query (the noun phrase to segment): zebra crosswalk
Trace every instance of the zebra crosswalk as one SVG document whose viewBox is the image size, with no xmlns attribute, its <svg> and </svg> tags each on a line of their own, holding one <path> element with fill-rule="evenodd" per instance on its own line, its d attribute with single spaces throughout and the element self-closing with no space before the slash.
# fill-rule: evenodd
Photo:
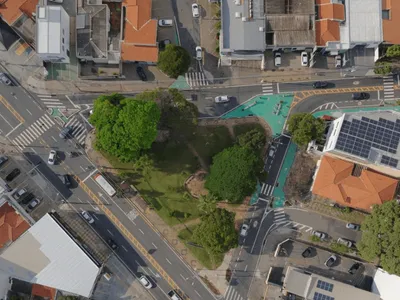
<svg viewBox="0 0 400 300">
<path fill-rule="evenodd" d="M 204 72 L 188 72 L 190 73 L 186 73 L 185 76 L 186 81 L 190 87 L 202 86 L 206 86 L 210 84 L 205 76 Z"/>
<path fill-rule="evenodd" d="M 285 214 L 284 208 L 277 208 L 273 210 L 274 215 L 273 216 L 274 220 L 272 221 L 278 226 L 291 228 L 292 230 L 301 231 L 309 233 L 311 233 L 311 232 L 313 228 L 307 225 L 302 224 L 297 222 L 291 221 L 286 213 Z"/>
<path fill-rule="evenodd" d="M 77 116 L 73 116 L 72 118 L 68 120 L 68 121 L 65 125 L 65 127 L 69 126 L 72 127 L 72 132 L 71 130 L 70 135 L 74 137 L 78 142 L 80 144 L 84 144 L 84 143 L 87 133 L 86 125 L 79 121 Z"/>
<path fill-rule="evenodd" d="M 225 294 L 224 300 L 241 300 L 245 299 L 235 290 L 233 286 L 229 286 Z"/>
<path fill-rule="evenodd" d="M 276 208 L 278 209 L 274 209 L 274 223 L 278 225 L 283 225 L 281 224 L 287 223 L 287 215 L 285 213 L 283 208 Z"/>
<path fill-rule="evenodd" d="M 264 183 L 263 182 L 261 189 L 261 194 L 267 196 L 271 196 L 273 192 L 274 188 L 274 186 Z"/>
<path fill-rule="evenodd" d="M 17 148 L 21 151 L 26 147 L 31 144 L 45 132 L 56 124 L 54 122 L 47 114 L 45 114 L 28 127 L 17 136 L 13 139 L 13 143 L 17 146 Z"/>
<path fill-rule="evenodd" d="M 266 84 L 262 84 L 262 93 L 265 95 L 273 95 L 273 84 L 271 83 L 264 83 Z"/>
<path fill-rule="evenodd" d="M 394 84 L 394 80 L 393 76 L 386 76 L 383 78 L 384 92 L 384 100 L 394 100 L 394 87 L 393 89 Z"/>
<path fill-rule="evenodd" d="M 52 98 L 52 96 L 50 95 L 37 95 L 46 107 L 51 108 L 56 108 L 63 109 L 67 107 L 63 104 L 63 102 L 56 98 Z"/>
</svg>

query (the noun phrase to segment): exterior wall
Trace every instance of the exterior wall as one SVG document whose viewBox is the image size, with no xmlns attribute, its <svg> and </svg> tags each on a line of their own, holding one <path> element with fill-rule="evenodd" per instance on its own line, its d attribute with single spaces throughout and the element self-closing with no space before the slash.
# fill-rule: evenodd
<svg viewBox="0 0 400 300">
<path fill-rule="evenodd" d="M 335 120 L 331 123 L 330 128 L 328 132 L 328 137 L 325 144 L 323 152 L 326 152 L 331 151 L 335 148 L 336 144 L 340 131 L 340 129 L 344 120 L 344 115 L 341 116 L 341 117 Z"/>
</svg>

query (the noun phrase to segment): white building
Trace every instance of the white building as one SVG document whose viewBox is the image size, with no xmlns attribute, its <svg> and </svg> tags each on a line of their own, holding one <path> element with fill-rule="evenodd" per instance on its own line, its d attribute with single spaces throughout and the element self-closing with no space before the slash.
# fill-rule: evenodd
<svg viewBox="0 0 400 300">
<path fill-rule="evenodd" d="M 69 16 L 63 8 L 62 6 L 43 6 L 37 5 L 36 18 L 36 51 L 41 58 L 45 61 L 64 63 L 69 63 L 70 49 L 69 51 L 70 20 Z"/>
</svg>

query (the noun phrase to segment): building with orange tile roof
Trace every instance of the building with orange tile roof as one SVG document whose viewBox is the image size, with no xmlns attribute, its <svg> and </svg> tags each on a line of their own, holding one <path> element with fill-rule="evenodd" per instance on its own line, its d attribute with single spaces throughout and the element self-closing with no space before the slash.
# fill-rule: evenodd
<svg viewBox="0 0 400 300">
<path fill-rule="evenodd" d="M 27 230 L 29 229 L 30 225 L 25 221 L 23 217 L 16 212 L 14 208 L 7 203 L 4 203 L 0 208 L 0 248 L 3 248 L 14 241 L 19 237 Z"/>
<path fill-rule="evenodd" d="M 37 296 L 41 297 L 45 299 L 52 300 L 56 299 L 57 290 L 53 288 L 37 284 L 32 284 L 32 293 L 31 291 L 32 296 Z"/>
<path fill-rule="evenodd" d="M 384 42 L 391 44 L 400 44 L 400 34 L 397 32 L 400 27 L 400 0 L 382 0 L 383 36 Z"/>
<path fill-rule="evenodd" d="M 121 48 L 121 60 L 128 62 L 143 62 L 156 63 L 158 59 L 157 32 L 157 20 L 151 18 L 151 12 L 152 4 L 151 0 L 124 0 L 122 5 L 124 10 L 123 29 Z"/>
<path fill-rule="evenodd" d="M 398 184 L 398 180 L 389 177 L 371 170 L 363 169 L 351 162 L 325 155 L 320 161 L 319 166 L 316 172 L 314 182 L 312 188 L 313 193 L 322 197 L 330 199 L 341 205 L 363 210 L 370 211 L 373 205 L 379 205 L 387 201 L 393 200 L 395 196 Z"/>
</svg>

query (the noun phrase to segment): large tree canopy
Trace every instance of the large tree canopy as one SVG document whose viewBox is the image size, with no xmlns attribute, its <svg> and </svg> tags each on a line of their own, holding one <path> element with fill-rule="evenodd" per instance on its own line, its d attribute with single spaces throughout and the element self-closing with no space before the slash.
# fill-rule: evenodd
<svg viewBox="0 0 400 300">
<path fill-rule="evenodd" d="M 213 253 L 224 253 L 230 249 L 236 247 L 238 242 L 238 237 L 234 225 L 234 220 L 235 214 L 224 209 L 217 208 L 208 214 L 201 216 L 201 222 L 195 229 L 193 234 L 193 238 L 196 242 L 200 244 L 205 248 Z"/>
<path fill-rule="evenodd" d="M 395 201 L 390 201 L 380 205 L 374 206 L 371 215 L 367 216 L 365 220 L 361 225 L 362 235 L 361 241 L 357 245 L 358 250 L 363 258 L 370 261 L 378 257 L 381 265 L 387 272 L 400 276 L 400 205 Z"/>
<path fill-rule="evenodd" d="M 307 145 L 310 141 L 315 140 L 320 140 L 323 136 L 325 128 L 325 125 L 323 120 L 319 118 L 315 118 L 312 114 L 308 113 L 297 113 L 292 115 L 291 115 L 288 121 L 288 129 L 292 136 L 294 142 L 300 146 Z"/>
<path fill-rule="evenodd" d="M 215 196 L 220 199 L 227 200 L 230 202 L 237 203 L 242 201 L 244 197 L 250 195 L 255 188 L 257 175 L 261 169 L 263 165 L 255 151 L 247 147 L 243 147 L 237 145 L 225 149 L 213 157 L 213 163 L 210 169 L 210 173 L 206 180 L 205 187 Z"/>
<path fill-rule="evenodd" d="M 158 66 L 160 70 L 167 74 L 169 77 L 176 78 L 180 75 L 184 74 L 189 68 L 191 62 L 191 58 L 188 52 L 182 47 L 172 44 L 166 46 L 165 50 L 160 52 L 159 55 Z"/>
<path fill-rule="evenodd" d="M 135 99 L 130 99 L 118 94 L 111 94 L 113 95 L 101 96 L 95 100 L 93 113 L 89 119 L 96 129 L 96 146 L 100 149 L 112 155 L 117 157 L 122 161 L 133 161 L 139 158 L 142 150 L 149 149 L 157 136 L 157 125 L 160 118 L 160 110 L 154 101 L 146 101 Z"/>
</svg>

